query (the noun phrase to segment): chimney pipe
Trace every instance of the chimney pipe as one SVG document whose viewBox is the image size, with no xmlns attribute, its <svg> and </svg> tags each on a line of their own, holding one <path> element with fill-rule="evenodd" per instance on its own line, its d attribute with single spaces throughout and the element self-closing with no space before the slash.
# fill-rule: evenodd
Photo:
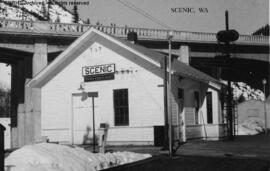
<svg viewBox="0 0 270 171">
<path fill-rule="evenodd" d="M 137 33 L 133 31 L 132 31 L 128 33 L 127 36 L 127 40 L 134 44 L 137 44 L 138 38 L 137 37 Z"/>
</svg>

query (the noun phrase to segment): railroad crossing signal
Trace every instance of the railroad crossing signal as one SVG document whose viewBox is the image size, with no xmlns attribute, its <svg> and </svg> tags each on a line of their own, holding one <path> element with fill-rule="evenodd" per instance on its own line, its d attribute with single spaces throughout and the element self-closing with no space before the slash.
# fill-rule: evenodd
<svg viewBox="0 0 270 171">
<path fill-rule="evenodd" d="M 230 30 L 229 27 L 229 21 L 228 12 L 226 9 L 225 16 L 225 22 L 226 30 L 222 30 L 218 32 L 216 36 L 218 41 L 221 42 L 225 43 L 225 49 L 226 53 L 225 56 L 222 56 L 223 59 L 225 59 L 226 64 L 230 64 L 231 60 L 230 59 L 230 53 L 231 51 L 230 46 L 230 42 L 238 40 L 239 36 L 239 33 L 235 30 Z M 227 91 L 228 92 L 227 99 L 227 110 L 228 120 L 229 136 L 228 134 L 229 140 L 233 140 L 234 139 L 233 130 L 233 121 L 232 104 L 233 96 L 231 88 L 231 80 L 228 76 L 228 80 Z"/>
<path fill-rule="evenodd" d="M 222 30 L 218 32 L 216 36 L 217 40 L 220 42 L 230 42 L 238 40 L 239 36 L 239 33 L 235 30 Z"/>
</svg>

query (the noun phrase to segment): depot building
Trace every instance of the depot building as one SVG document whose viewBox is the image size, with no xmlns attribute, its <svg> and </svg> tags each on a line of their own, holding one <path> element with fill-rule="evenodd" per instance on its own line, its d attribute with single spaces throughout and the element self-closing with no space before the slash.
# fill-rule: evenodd
<svg viewBox="0 0 270 171">
<path fill-rule="evenodd" d="M 42 136 L 47 137 L 49 141 L 73 144 L 83 144 L 91 141 L 93 133 L 93 122 L 95 125 L 95 131 L 98 137 L 98 130 L 101 124 L 108 124 L 107 141 L 108 144 L 135 144 L 146 145 L 155 144 L 161 137 L 161 129 L 156 129 L 165 125 L 165 110 L 164 105 L 165 101 L 164 78 L 165 73 L 164 66 L 166 56 L 165 55 L 130 42 L 113 37 L 95 29 L 91 28 L 73 43 L 51 63 L 31 80 L 25 85 L 28 87 L 41 89 L 41 120 Z M 222 124 L 222 114 L 220 106 L 220 94 L 222 86 L 220 82 L 209 76 L 175 59 L 172 63 L 172 89 L 171 93 L 172 97 L 172 110 L 173 136 L 175 141 L 185 141 L 195 138 L 212 138 L 217 139 L 224 136 L 224 124 Z"/>
</svg>

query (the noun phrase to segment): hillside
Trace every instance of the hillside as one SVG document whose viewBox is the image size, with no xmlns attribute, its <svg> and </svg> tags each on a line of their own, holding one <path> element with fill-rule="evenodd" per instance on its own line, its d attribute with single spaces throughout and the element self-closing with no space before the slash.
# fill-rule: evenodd
<svg viewBox="0 0 270 171">
<path fill-rule="evenodd" d="M 0 2 L 0 18 L 9 19 L 20 20 L 35 21 L 39 20 L 40 21 L 46 21 L 55 22 L 60 20 L 61 23 L 72 23 L 73 19 L 73 14 L 57 2 L 58 1 L 52 0 L 39 0 L 35 1 L 31 0 L 14 0 L 10 1 L 4 0 Z"/>
<path fill-rule="evenodd" d="M 239 99 L 241 95 L 244 99 L 245 100 L 250 100 L 252 99 L 264 101 L 265 97 L 264 99 L 264 93 L 260 90 L 251 88 L 250 86 L 245 83 L 241 82 L 236 82 L 232 83 L 233 92 L 234 96 L 234 99 Z"/>
</svg>

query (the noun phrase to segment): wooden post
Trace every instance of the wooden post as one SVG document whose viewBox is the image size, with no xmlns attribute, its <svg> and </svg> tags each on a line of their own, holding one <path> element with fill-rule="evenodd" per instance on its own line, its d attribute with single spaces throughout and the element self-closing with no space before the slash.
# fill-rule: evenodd
<svg viewBox="0 0 270 171">
<path fill-rule="evenodd" d="M 172 87 L 172 82 L 171 67 L 172 63 L 171 52 L 171 48 L 172 36 L 173 38 L 172 32 L 169 32 L 168 35 L 169 51 L 168 68 L 169 66 L 169 75 L 168 82 L 167 93 L 168 99 L 167 97 L 168 103 L 168 114 L 169 128 L 168 132 L 169 136 L 169 155 L 172 159 L 173 144 L 172 129 L 172 100 L 171 102 L 172 94 L 171 95 Z"/>
<path fill-rule="evenodd" d="M 94 98 L 97 97 L 98 97 L 98 92 L 88 92 L 88 97 L 91 97 L 92 99 L 92 105 L 93 119 L 93 153 L 95 153 L 95 117 L 94 102 Z"/>
<path fill-rule="evenodd" d="M 95 154 L 95 140 L 96 142 L 95 137 L 95 114 L 94 107 L 95 109 L 94 104 L 94 97 L 92 97 L 92 103 L 93 117 L 93 151 Z"/>
</svg>

